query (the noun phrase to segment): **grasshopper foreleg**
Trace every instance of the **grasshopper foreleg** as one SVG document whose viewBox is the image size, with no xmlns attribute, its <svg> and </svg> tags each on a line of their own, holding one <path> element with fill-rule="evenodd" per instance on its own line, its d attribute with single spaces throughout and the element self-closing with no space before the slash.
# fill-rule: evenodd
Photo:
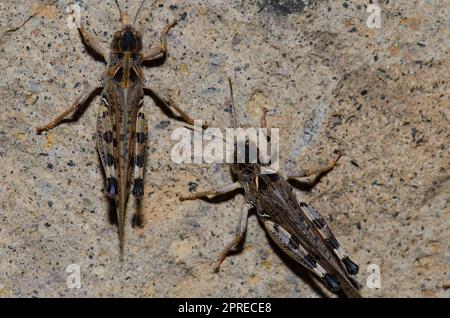
<svg viewBox="0 0 450 318">
<path fill-rule="evenodd" d="M 90 33 L 86 30 L 84 25 L 82 24 L 79 29 L 78 29 L 83 39 L 87 46 L 93 50 L 94 52 L 98 54 L 108 63 L 108 52 L 98 40 Z"/>
<path fill-rule="evenodd" d="M 156 47 L 152 48 L 146 53 L 144 53 L 143 60 L 144 61 L 149 61 L 158 57 L 165 54 L 167 51 L 167 40 L 168 34 L 171 28 L 177 24 L 177 20 L 173 21 L 169 24 L 166 27 L 163 31 L 161 36 L 162 40 L 162 44 Z"/>
</svg>

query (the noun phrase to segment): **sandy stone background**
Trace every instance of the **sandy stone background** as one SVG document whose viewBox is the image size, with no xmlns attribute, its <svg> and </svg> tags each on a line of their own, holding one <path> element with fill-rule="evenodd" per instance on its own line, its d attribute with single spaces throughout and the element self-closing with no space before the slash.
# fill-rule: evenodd
<svg viewBox="0 0 450 318">
<path fill-rule="evenodd" d="M 338 149 L 344 154 L 338 167 L 324 177 L 311 191 L 301 192 L 323 215 L 342 244 L 361 267 L 357 279 L 364 297 L 449 297 L 450 275 L 449 75 L 450 1 L 381 1 L 381 29 L 366 26 L 368 1 L 314 1 L 274 0 L 147 1 L 138 20 L 146 46 L 159 41 L 159 33 L 168 21 L 177 18 L 180 22 L 170 33 L 168 58 L 158 66 L 145 69 L 146 78 L 159 93 L 180 89 L 178 104 L 213 127 L 227 128 L 231 119 L 224 100 L 228 97 L 227 77 L 233 78 L 240 124 L 258 126 L 263 106 L 268 108 L 268 126 L 280 128 L 282 170 L 289 172 L 327 162 Z M 117 229 L 108 212 L 108 201 L 103 195 L 104 180 L 94 141 L 98 97 L 94 98 L 81 117 L 38 137 L 33 130 L 70 105 L 86 86 L 100 77 L 105 65 L 87 52 L 76 29 L 68 27 L 66 9 L 71 1 L 0 1 L 0 296 L 49 297 L 53 296 L 224 297 L 318 297 L 333 296 L 272 244 L 254 214 L 250 218 L 244 250 L 227 258 L 219 274 L 212 273 L 212 265 L 221 249 L 233 236 L 243 201 L 241 194 L 214 201 L 179 202 L 179 194 L 229 183 L 231 178 L 227 165 L 178 165 L 170 160 L 172 130 L 186 124 L 167 114 L 147 96 L 145 106 L 150 132 L 145 194 L 142 205 L 145 216 L 145 228 L 133 228 L 134 200 L 129 201 L 125 262 L 119 262 Z M 89 28 L 107 46 L 120 23 L 115 1 L 78 1 Z M 67 269 L 73 263 L 81 269 L 81 289 L 67 288 Z M 368 288 L 369 264 L 377 264 L 381 271 L 381 289 Z M 133 15 L 139 5 L 138 1 L 119 1 Z"/>
</svg>

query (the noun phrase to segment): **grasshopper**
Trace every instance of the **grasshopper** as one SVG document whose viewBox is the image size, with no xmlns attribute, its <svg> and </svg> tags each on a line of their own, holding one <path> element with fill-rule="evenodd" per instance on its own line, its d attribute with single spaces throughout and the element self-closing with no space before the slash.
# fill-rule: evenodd
<svg viewBox="0 0 450 318">
<path fill-rule="evenodd" d="M 339 158 L 333 160 L 326 166 L 305 170 L 293 176 L 285 176 L 272 170 L 268 173 L 261 173 L 264 166 L 259 160 L 255 163 L 247 162 L 247 156 L 250 146 L 257 147 L 245 140 L 245 145 L 235 145 L 235 159 L 238 149 L 245 149 L 245 162 L 231 164 L 231 171 L 236 182 L 216 189 L 180 196 L 180 200 L 192 200 L 220 195 L 240 189 L 244 190 L 245 203 L 242 210 L 235 237 L 223 248 L 214 267 L 214 271 L 218 272 L 221 264 L 231 250 L 239 246 L 245 236 L 249 211 L 254 208 L 258 216 L 272 240 L 287 254 L 297 262 L 319 277 L 332 292 L 344 291 L 348 297 L 361 297 L 359 293 L 347 275 L 356 275 L 359 268 L 349 257 L 317 210 L 303 200 L 298 201 L 293 188 L 287 179 L 306 178 L 315 175 L 319 176 L 333 169 L 336 165 Z M 232 85 L 230 79 L 231 111 L 234 121 L 234 127 L 237 128 Z M 266 109 L 261 119 L 261 126 L 266 127 Z M 270 142 L 270 134 L 266 134 L 269 142 Z"/>
<path fill-rule="evenodd" d="M 123 256 L 124 234 L 126 207 L 130 191 L 139 200 L 144 192 L 144 168 L 146 156 L 146 144 L 148 137 L 148 124 L 143 111 L 144 91 L 178 112 L 187 123 L 193 124 L 194 120 L 175 104 L 171 98 L 164 99 L 146 85 L 141 65 L 146 62 L 165 57 L 167 49 L 167 39 L 170 29 L 176 24 L 176 20 L 168 24 L 162 33 L 162 44 L 151 48 L 147 52 L 143 51 L 142 33 L 135 26 L 137 18 L 146 0 L 141 3 L 134 18 L 133 23 L 129 23 L 129 15 L 122 11 L 117 0 L 115 0 L 120 14 L 121 26 L 119 30 L 115 32 L 109 51 L 81 24 L 78 30 L 86 45 L 103 58 L 106 63 L 106 69 L 98 83 L 88 86 L 71 106 L 47 124 L 35 129 L 38 134 L 53 128 L 63 121 L 68 115 L 76 113 L 89 99 L 93 94 L 101 90 L 101 99 L 97 116 L 96 143 L 106 177 L 106 184 L 105 191 L 106 195 L 115 201 L 119 240 L 120 255 Z"/>
</svg>

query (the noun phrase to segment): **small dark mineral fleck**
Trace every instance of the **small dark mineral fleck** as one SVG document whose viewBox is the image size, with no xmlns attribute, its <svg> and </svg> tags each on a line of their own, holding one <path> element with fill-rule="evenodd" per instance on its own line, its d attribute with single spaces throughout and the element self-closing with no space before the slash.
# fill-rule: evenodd
<svg viewBox="0 0 450 318">
<path fill-rule="evenodd" d="M 156 127 L 160 129 L 164 129 L 168 127 L 170 125 L 170 121 L 166 120 L 162 121 L 156 126 Z"/>
<path fill-rule="evenodd" d="M 198 185 L 198 183 L 194 182 L 189 182 L 188 185 L 188 191 L 191 192 L 195 191 L 197 189 Z"/>
</svg>

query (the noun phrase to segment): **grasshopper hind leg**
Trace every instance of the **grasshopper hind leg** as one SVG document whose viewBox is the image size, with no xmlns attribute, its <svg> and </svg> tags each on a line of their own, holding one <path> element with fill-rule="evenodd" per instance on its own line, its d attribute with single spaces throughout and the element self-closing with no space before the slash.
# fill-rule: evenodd
<svg viewBox="0 0 450 318">
<path fill-rule="evenodd" d="M 359 266 L 352 261 L 344 249 L 338 242 L 336 238 L 331 230 L 317 210 L 311 206 L 304 202 L 301 202 L 300 205 L 305 213 L 310 222 L 312 223 L 321 237 L 328 246 L 332 249 L 334 253 L 345 268 L 349 275 L 356 275 L 359 270 Z"/>
<path fill-rule="evenodd" d="M 316 259 L 314 256 L 307 252 L 307 250 L 285 229 L 279 225 L 271 221 L 268 220 L 263 223 L 270 236 L 281 249 L 298 262 L 315 274 L 324 281 L 328 288 L 333 292 L 338 292 L 341 288 L 339 281 L 332 275 L 325 270 Z"/>
</svg>

